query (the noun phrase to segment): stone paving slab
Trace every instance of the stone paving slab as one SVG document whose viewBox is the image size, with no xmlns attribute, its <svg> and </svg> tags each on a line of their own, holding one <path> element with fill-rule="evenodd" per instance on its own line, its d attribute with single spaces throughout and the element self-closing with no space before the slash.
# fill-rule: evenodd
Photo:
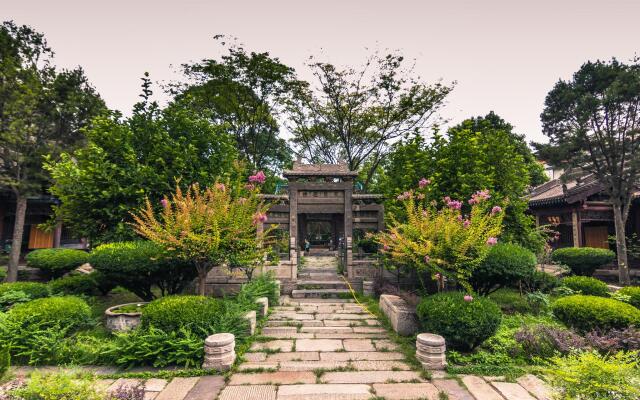
<svg viewBox="0 0 640 400">
<path fill-rule="evenodd" d="M 462 377 L 462 382 L 466 387 L 469 392 L 477 399 L 488 400 L 505 400 L 496 390 L 491 387 L 491 385 L 478 376 L 466 375 Z"/>
<path fill-rule="evenodd" d="M 167 380 L 163 379 L 151 378 L 153 379 L 149 379 L 144 383 L 144 387 L 145 391 L 152 392 L 159 392 L 163 390 L 167 385 Z"/>
<path fill-rule="evenodd" d="M 386 329 L 379 327 L 371 327 L 357 326 L 353 328 L 353 332 L 356 333 L 387 333 Z"/>
<path fill-rule="evenodd" d="M 541 400 L 552 400 L 552 393 L 543 380 L 533 375 L 529 374 L 518 378 L 517 382 L 533 395 L 536 399 Z"/>
<path fill-rule="evenodd" d="M 316 336 L 312 333 L 278 333 L 274 334 L 270 334 L 267 336 L 276 339 L 311 339 L 315 337 Z"/>
<path fill-rule="evenodd" d="M 389 337 L 387 333 L 342 333 L 338 334 L 328 333 L 316 333 L 315 336 L 316 338 L 337 339 L 388 339 Z"/>
<path fill-rule="evenodd" d="M 239 371 L 253 370 L 264 369 L 277 370 L 280 364 L 277 362 L 246 362 L 239 365 L 238 368 Z"/>
<path fill-rule="evenodd" d="M 323 321 L 315 320 L 306 320 L 293 322 L 284 320 L 270 320 L 266 322 L 265 326 L 268 327 L 284 326 L 291 325 L 299 325 L 304 327 L 307 326 L 324 326 Z"/>
<path fill-rule="evenodd" d="M 354 333 L 354 328 L 344 326 L 342 327 L 322 326 L 324 327 L 302 327 L 300 331 L 304 333 Z"/>
<path fill-rule="evenodd" d="M 508 400 L 536 400 L 536 398 L 530 395 L 523 387 L 516 383 L 504 382 L 496 382 L 491 383 L 494 388 Z"/>
<path fill-rule="evenodd" d="M 276 400 L 276 386 L 270 385 L 244 385 L 240 386 L 228 386 L 223 389 L 218 398 L 218 400 Z"/>
<path fill-rule="evenodd" d="M 249 384 L 253 385 L 270 384 L 280 384 L 284 385 L 293 384 L 316 383 L 316 377 L 314 373 L 306 371 L 277 371 L 279 372 L 255 373 L 246 374 L 238 373 L 232 375 L 229 381 L 229 385 L 245 385 Z"/>
<path fill-rule="evenodd" d="M 323 326 L 332 327 L 347 327 L 360 326 L 361 321 L 345 320 L 325 320 L 321 322 L 323 322 Z"/>
<path fill-rule="evenodd" d="M 414 371 L 350 371 L 348 372 L 328 372 L 322 375 L 319 379 L 324 383 L 347 384 L 377 383 L 394 382 L 422 381 L 419 374 Z"/>
<path fill-rule="evenodd" d="M 376 349 L 379 351 L 383 349 L 391 351 L 399 350 L 399 346 L 393 342 L 389 340 L 381 339 L 383 340 L 373 340 L 373 344 L 374 344 Z"/>
<path fill-rule="evenodd" d="M 316 314 L 314 319 L 321 320 L 365 320 L 371 317 L 367 314 Z"/>
<path fill-rule="evenodd" d="M 320 352 L 320 359 L 324 361 L 368 361 L 391 360 L 404 360 L 403 354 L 395 352 Z"/>
<path fill-rule="evenodd" d="M 158 400 L 183 400 L 187 395 L 194 387 L 200 378 L 196 377 L 191 378 L 174 378 L 166 387 L 155 399 Z"/>
<path fill-rule="evenodd" d="M 143 384 L 141 379 L 120 378 L 120 379 L 115 380 L 107 389 L 107 393 L 110 393 L 122 387 L 126 387 L 133 388 L 137 387 Z"/>
<path fill-rule="evenodd" d="M 369 385 L 356 385 L 322 384 L 312 384 L 310 385 L 286 385 L 279 388 L 277 400 L 367 400 L 372 396 Z M 222 398 L 219 400 L 228 400 Z M 242 398 L 244 400 L 250 399 Z"/>
<path fill-rule="evenodd" d="M 262 352 L 248 352 L 243 355 L 243 357 L 246 362 L 262 362 L 266 360 L 267 356 L 268 355 Z"/>
<path fill-rule="evenodd" d="M 288 312 L 284 313 L 274 313 L 269 317 L 275 320 L 289 320 L 294 321 L 309 320 L 313 320 L 315 315 L 311 314 L 306 314 L 291 312 Z"/>
<path fill-rule="evenodd" d="M 250 349 L 252 351 L 259 351 L 267 349 L 270 350 L 279 350 L 283 352 L 291 352 L 293 348 L 294 340 L 273 340 L 268 342 L 259 342 L 253 343 Z"/>
<path fill-rule="evenodd" d="M 281 361 L 319 361 L 320 357 L 318 352 L 300 352 L 296 351 L 296 352 L 270 354 L 266 356 L 266 361 L 270 362 Z"/>
<path fill-rule="evenodd" d="M 298 329 L 297 327 L 281 326 L 283 327 L 273 327 L 267 326 L 262 329 L 262 336 L 271 336 L 272 334 L 291 333 L 297 333 Z"/>
<path fill-rule="evenodd" d="M 403 370 L 411 370 L 411 367 L 407 364 L 401 361 L 354 361 L 350 362 L 350 366 L 351 366 L 357 370 L 376 370 L 380 371 Z"/>
<path fill-rule="evenodd" d="M 329 352 L 339 350 L 343 350 L 344 348 L 341 340 L 323 339 L 301 339 L 296 341 L 296 351 L 301 352 L 314 351 Z"/>
<path fill-rule="evenodd" d="M 205 376 L 200 378 L 196 384 L 187 395 L 184 400 L 213 400 L 217 398 L 220 392 L 225 385 L 224 377 L 220 376 Z"/>
<path fill-rule="evenodd" d="M 312 371 L 320 369 L 330 370 L 331 369 L 342 368 L 346 368 L 350 365 L 347 361 L 342 362 L 328 361 L 284 361 L 279 363 L 279 371 Z"/>
<path fill-rule="evenodd" d="M 377 396 L 389 400 L 438 400 L 438 395 L 439 391 L 432 383 L 394 383 L 392 384 L 374 384 L 373 387 Z"/>
<path fill-rule="evenodd" d="M 444 392 L 449 396 L 449 400 L 477 400 L 455 380 L 451 379 L 433 379 L 432 382 L 438 389 Z"/>
<path fill-rule="evenodd" d="M 343 342 L 344 349 L 348 351 L 375 351 L 376 349 L 373 344 L 371 340 L 367 339 L 344 339 Z"/>
</svg>

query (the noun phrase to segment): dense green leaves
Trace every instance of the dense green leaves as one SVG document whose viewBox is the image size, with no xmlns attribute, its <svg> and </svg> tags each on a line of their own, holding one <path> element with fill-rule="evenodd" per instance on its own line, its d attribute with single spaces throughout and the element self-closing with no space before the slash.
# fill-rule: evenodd
<svg viewBox="0 0 640 400">
<path fill-rule="evenodd" d="M 505 286 L 516 286 L 523 280 L 532 275 L 536 267 L 536 257 L 532 252 L 518 245 L 506 243 L 493 246 L 485 258 L 473 272 L 470 282 L 475 291 L 483 295 L 486 295 Z"/>
</svg>

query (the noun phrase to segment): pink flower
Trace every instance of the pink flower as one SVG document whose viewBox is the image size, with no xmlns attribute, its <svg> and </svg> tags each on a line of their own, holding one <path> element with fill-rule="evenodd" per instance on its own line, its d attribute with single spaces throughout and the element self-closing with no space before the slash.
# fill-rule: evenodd
<svg viewBox="0 0 640 400">
<path fill-rule="evenodd" d="M 387 251 L 391 248 L 389 246 L 385 244 L 383 247 L 384 252 L 385 251 Z"/>
<path fill-rule="evenodd" d="M 254 183 L 263 184 L 266 180 L 266 176 L 263 171 L 259 171 L 254 175 L 249 176 L 249 182 Z"/>
<path fill-rule="evenodd" d="M 412 198 L 412 193 L 408 191 L 405 191 L 404 193 L 398 196 L 397 195 L 397 199 L 401 201 L 406 200 Z"/>
<path fill-rule="evenodd" d="M 479 204 L 481 201 L 489 199 L 491 197 L 488 190 L 484 190 L 475 192 L 472 196 L 472 198 L 467 202 L 470 204 Z"/>
<path fill-rule="evenodd" d="M 167 208 L 168 206 L 168 202 L 166 198 L 164 198 L 160 200 L 160 202 L 163 208 Z"/>
<path fill-rule="evenodd" d="M 501 212 L 502 210 L 503 209 L 499 206 L 494 206 L 491 211 L 491 215 L 494 215 Z"/>
<path fill-rule="evenodd" d="M 238 199 L 238 203 L 241 204 L 245 204 L 247 202 L 247 198 L 241 197 L 239 198 Z"/>
<path fill-rule="evenodd" d="M 427 255 L 425 255 L 424 259 L 425 263 L 429 263 L 430 261 L 430 257 Z"/>
<path fill-rule="evenodd" d="M 489 237 L 486 242 L 486 244 L 491 246 L 497 244 L 498 241 L 497 238 L 493 237 Z"/>
<path fill-rule="evenodd" d="M 425 187 L 431 183 L 431 181 L 425 178 L 422 178 L 418 183 L 420 188 L 424 188 Z"/>
<path fill-rule="evenodd" d="M 452 200 L 447 203 L 448 207 L 454 210 L 460 210 L 462 206 L 462 204 L 460 201 L 456 200 Z"/>
<path fill-rule="evenodd" d="M 463 221 L 463 217 L 462 215 L 458 215 L 457 218 L 458 221 L 461 222 Z"/>
<path fill-rule="evenodd" d="M 473 301 L 473 297 L 470 295 L 465 295 L 463 298 L 465 302 L 469 302 Z"/>
<path fill-rule="evenodd" d="M 463 222 L 463 227 L 466 228 L 467 228 L 471 225 L 471 221 L 467 219 L 466 218 Z"/>
<path fill-rule="evenodd" d="M 245 185 L 245 189 L 251 191 L 255 189 L 255 185 L 250 183 Z"/>
<path fill-rule="evenodd" d="M 418 200 L 422 200 L 425 199 L 425 195 L 422 193 L 418 193 L 416 196 L 416 197 Z"/>
<path fill-rule="evenodd" d="M 253 215 L 253 224 L 257 225 L 259 223 L 263 223 L 267 221 L 267 215 L 264 213 L 259 212 Z"/>
<path fill-rule="evenodd" d="M 222 183 L 216 183 L 215 185 L 215 189 L 220 191 L 225 192 L 226 190 L 226 186 Z"/>
</svg>

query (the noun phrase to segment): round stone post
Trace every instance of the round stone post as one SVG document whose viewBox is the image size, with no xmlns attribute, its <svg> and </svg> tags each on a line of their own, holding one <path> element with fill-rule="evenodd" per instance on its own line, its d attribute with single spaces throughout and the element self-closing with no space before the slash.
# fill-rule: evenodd
<svg viewBox="0 0 640 400">
<path fill-rule="evenodd" d="M 372 297 L 374 294 L 374 282 L 372 281 L 365 281 L 367 280 L 363 281 L 363 294 L 366 296 Z"/>
<path fill-rule="evenodd" d="M 445 352 L 446 350 L 445 341 L 443 337 L 439 335 L 428 333 L 422 333 L 417 336 L 416 347 L 417 348 L 416 355 L 417 358 L 425 369 L 432 370 L 443 370 L 446 366 L 446 357 Z"/>
<path fill-rule="evenodd" d="M 221 333 L 209 336 L 205 340 L 203 369 L 211 369 L 219 371 L 228 371 L 236 360 L 235 347 L 235 336 L 230 333 Z"/>
</svg>

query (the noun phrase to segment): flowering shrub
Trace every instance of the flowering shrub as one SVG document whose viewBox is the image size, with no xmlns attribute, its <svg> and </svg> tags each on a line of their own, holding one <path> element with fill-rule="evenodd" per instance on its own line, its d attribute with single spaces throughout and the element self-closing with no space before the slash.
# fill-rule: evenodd
<svg viewBox="0 0 640 400">
<path fill-rule="evenodd" d="M 133 215 L 134 220 L 133 227 L 138 234 L 162 246 L 169 254 L 192 263 L 198 272 L 200 294 L 205 295 L 205 280 L 208 273 L 214 266 L 225 264 L 251 271 L 262 262 L 265 250 L 260 246 L 265 234 L 260 225 L 267 221 L 266 212 L 268 208 L 259 197 L 259 184 L 264 182 L 264 174 L 259 172 L 251 177 L 251 185 L 222 183 L 218 182 L 212 187 L 201 190 L 197 184 L 192 185 L 184 193 L 178 186 L 174 195 L 162 199 L 160 214 L 156 218 L 156 210 L 147 198 L 145 207 Z"/>
<path fill-rule="evenodd" d="M 473 271 L 486 256 L 491 247 L 496 244 L 501 230 L 503 215 L 502 207 L 490 205 L 487 201 L 490 197 L 489 191 L 485 190 L 476 192 L 468 202 L 469 213 L 463 213 L 463 202 L 446 197 L 439 203 L 428 199 L 429 181 L 423 178 L 419 183 L 419 188 L 415 191 L 408 191 L 398 196 L 398 200 L 404 202 L 407 218 L 404 223 L 392 219 L 391 225 L 388 231 L 377 234 L 376 239 L 382 246 L 382 251 L 392 262 L 409 266 L 423 272 L 430 274 L 432 278 L 440 280 L 444 277 L 455 281 L 463 287 L 470 290 L 469 280 Z"/>
</svg>

